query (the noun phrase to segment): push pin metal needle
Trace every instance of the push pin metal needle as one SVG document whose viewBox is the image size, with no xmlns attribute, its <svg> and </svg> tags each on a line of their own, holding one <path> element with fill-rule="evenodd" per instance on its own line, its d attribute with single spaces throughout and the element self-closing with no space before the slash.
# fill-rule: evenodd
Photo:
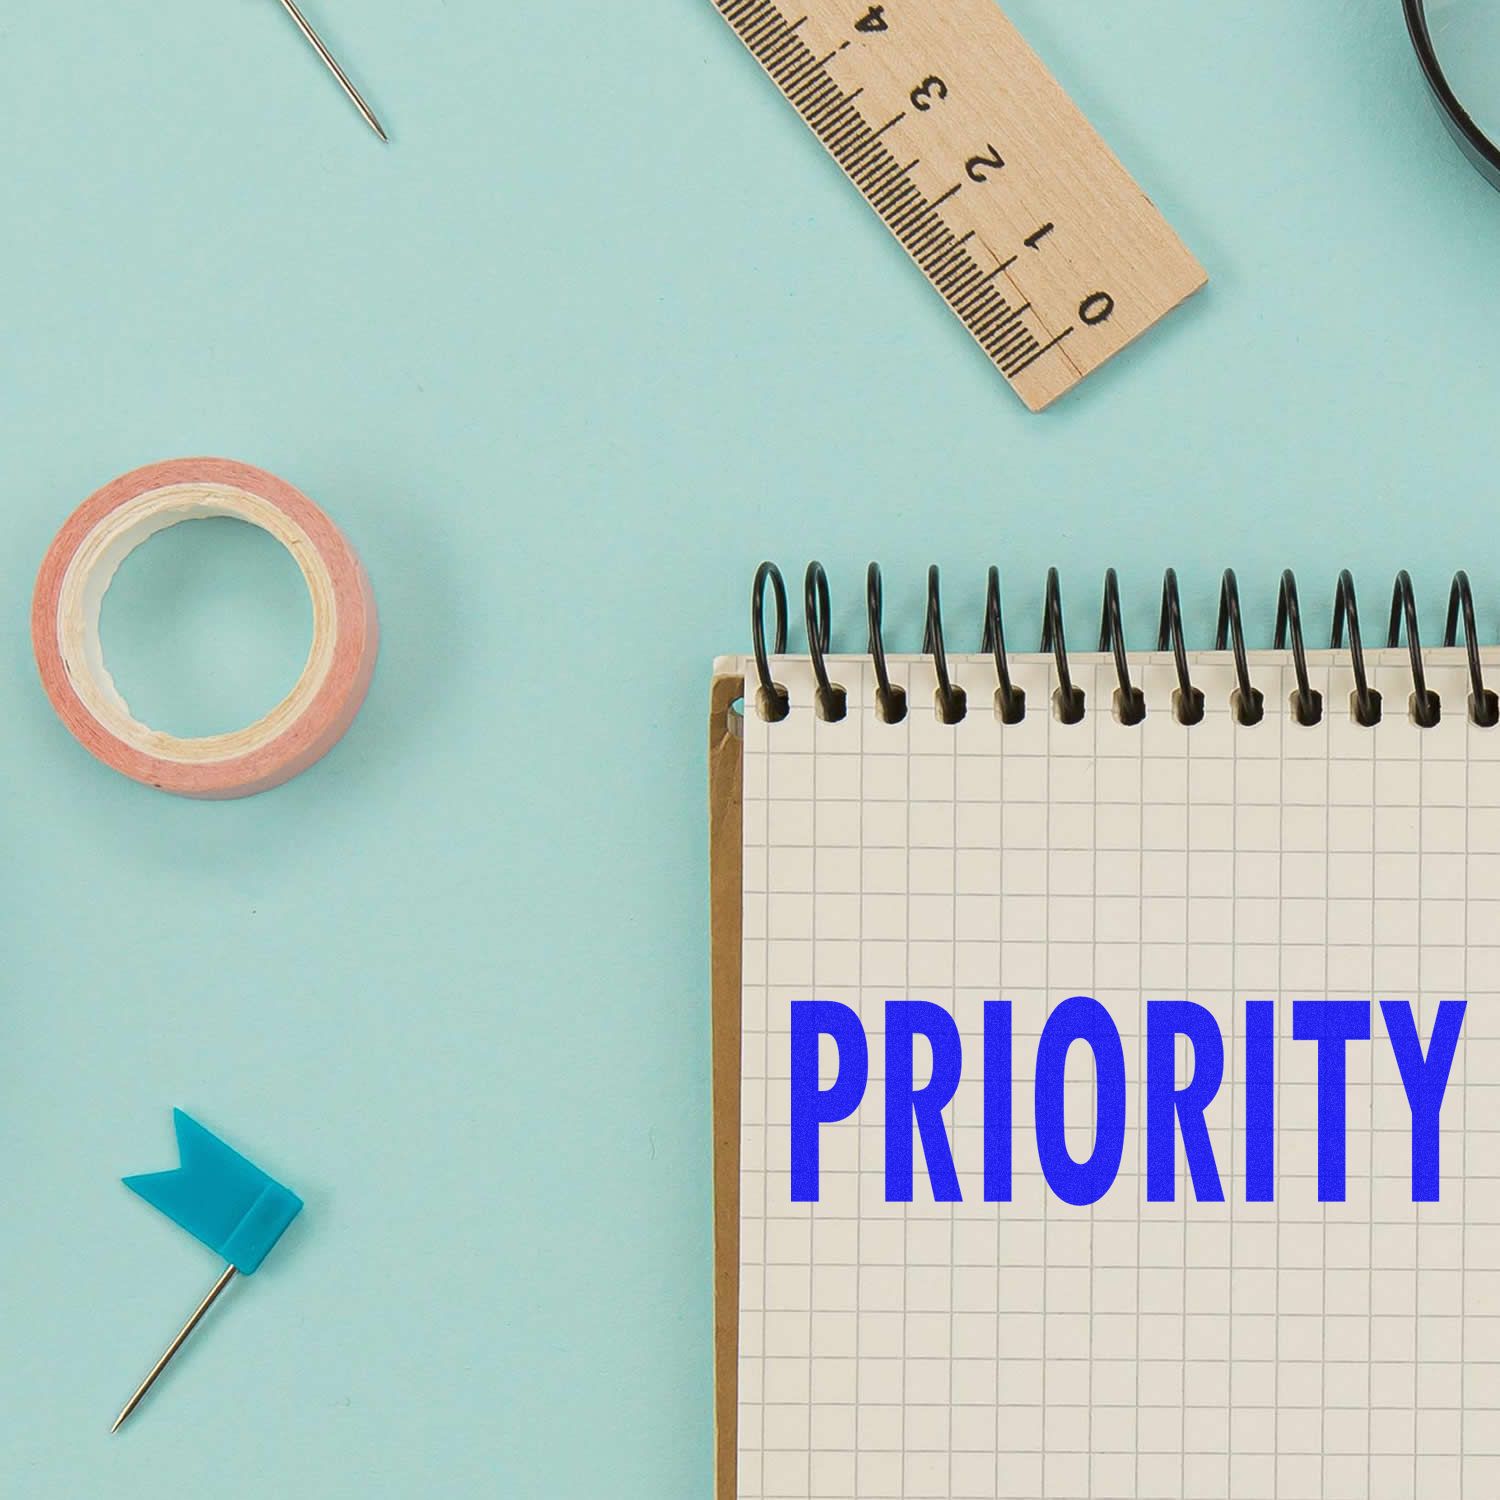
<svg viewBox="0 0 1500 1500">
<path fill-rule="evenodd" d="M 173 1112 L 181 1165 L 172 1171 L 125 1178 L 124 1184 L 229 1262 L 224 1272 L 123 1408 L 111 1430 L 116 1432 L 136 1409 L 214 1303 L 238 1274 L 253 1274 L 303 1206 L 300 1199 L 179 1110 Z"/>
<path fill-rule="evenodd" d="M 293 0 L 281 0 L 282 5 L 306 39 L 333 75 L 347 96 L 383 143 L 389 140 L 378 119 Z"/>
<path fill-rule="evenodd" d="M 111 1433 L 116 1432 L 131 1415 L 210 1308 L 237 1273 L 237 1268 L 230 1265 L 140 1385 L 125 1405 L 111 1428 Z"/>
</svg>

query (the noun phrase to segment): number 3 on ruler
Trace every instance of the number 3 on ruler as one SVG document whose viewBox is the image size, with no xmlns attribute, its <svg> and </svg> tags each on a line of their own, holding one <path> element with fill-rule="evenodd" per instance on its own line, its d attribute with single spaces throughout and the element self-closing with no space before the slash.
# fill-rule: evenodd
<svg viewBox="0 0 1500 1500">
<path fill-rule="evenodd" d="M 933 106 L 933 102 L 948 99 L 948 86 L 941 77 L 934 75 L 926 78 L 910 94 L 910 102 L 915 109 L 921 112 L 929 111 Z"/>
</svg>

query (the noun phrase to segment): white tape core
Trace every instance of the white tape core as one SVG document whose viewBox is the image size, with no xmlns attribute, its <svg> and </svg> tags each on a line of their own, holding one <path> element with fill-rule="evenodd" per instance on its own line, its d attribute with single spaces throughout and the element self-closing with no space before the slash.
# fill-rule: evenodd
<svg viewBox="0 0 1500 1500">
<path fill-rule="evenodd" d="M 179 484 L 145 492 L 106 516 L 86 537 L 64 573 L 58 600 L 58 641 L 63 663 L 76 693 L 89 712 L 108 732 L 139 752 L 182 763 L 203 763 L 236 758 L 274 740 L 296 721 L 319 692 L 332 665 L 336 641 L 336 604 L 332 579 L 306 533 L 284 513 L 266 501 L 237 487 L 209 484 Z M 105 665 L 99 627 L 102 601 L 119 566 L 128 555 L 157 532 L 184 521 L 219 517 L 236 518 L 266 531 L 286 547 L 302 572 L 312 604 L 312 642 L 299 679 L 286 697 L 258 721 L 238 730 L 211 736 L 183 738 L 155 730 L 134 718 Z"/>
</svg>

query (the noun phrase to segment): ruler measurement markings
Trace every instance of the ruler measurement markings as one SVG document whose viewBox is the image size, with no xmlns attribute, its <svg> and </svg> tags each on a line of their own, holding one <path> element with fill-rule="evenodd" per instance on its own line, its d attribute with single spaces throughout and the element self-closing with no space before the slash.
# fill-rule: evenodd
<svg viewBox="0 0 1500 1500">
<path fill-rule="evenodd" d="M 1054 337 L 1049 344 L 1040 346 L 1024 361 L 1013 367 L 1012 374 L 1018 374 L 1034 363 L 1051 348 L 1056 346 L 1074 332 L 1074 328 L 1070 326 Z"/>
<path fill-rule="evenodd" d="M 927 201 L 920 191 L 914 189 L 914 197 L 893 214 L 890 226 L 901 240 L 905 243 L 912 229 L 921 217 L 930 211 Z"/>
<path fill-rule="evenodd" d="M 954 237 L 946 225 L 940 221 L 925 237 L 916 243 L 913 250 L 924 270 L 931 277 L 933 265 L 939 261 L 953 241 Z"/>
<path fill-rule="evenodd" d="M 878 210 L 889 225 L 890 216 L 906 205 L 915 198 L 917 191 L 905 169 L 901 169 L 896 176 L 882 191 L 876 205 Z"/>
<path fill-rule="evenodd" d="M 1000 362 L 1003 369 L 1017 368 L 1020 362 L 1031 359 L 1036 351 L 1045 349 L 1030 330 L 1020 324 L 1011 336 L 997 340 L 990 345 L 992 356 Z"/>
<path fill-rule="evenodd" d="M 864 189 L 871 192 L 882 186 L 887 179 L 898 174 L 900 170 L 899 165 L 893 157 L 876 143 L 871 149 L 871 154 L 868 160 L 858 168 L 856 174 Z M 858 149 L 863 152 L 866 147 L 862 146 Z"/>
<path fill-rule="evenodd" d="M 978 266 L 970 257 L 970 262 L 973 268 L 975 278 L 971 284 L 964 288 L 958 299 L 959 308 L 966 309 L 988 295 L 994 295 L 993 281 L 1000 275 L 1000 268 L 998 264 L 987 272 L 981 273 Z"/>
<path fill-rule="evenodd" d="M 806 118 L 806 100 L 813 91 L 827 82 L 826 75 L 820 73 L 815 65 L 795 70 L 789 81 L 787 96 L 794 106 Z"/>
<path fill-rule="evenodd" d="M 816 68 L 804 76 L 798 87 L 798 96 L 804 117 L 821 136 L 822 130 L 813 122 L 819 118 L 828 98 L 842 98 L 843 92 L 824 69 Z"/>
<path fill-rule="evenodd" d="M 957 309 L 967 309 L 971 302 L 977 298 L 984 283 L 985 278 L 971 257 L 964 257 L 961 263 L 961 272 L 954 277 L 949 301 Z"/>
<path fill-rule="evenodd" d="M 777 66 L 780 84 L 784 92 L 789 91 L 815 64 L 814 56 L 799 39 L 795 39 L 791 46 L 781 58 Z"/>
<path fill-rule="evenodd" d="M 987 297 L 996 295 L 991 284 L 1000 271 L 998 266 L 989 272 L 981 275 L 975 265 L 974 270 L 977 279 L 961 293 L 957 301 L 957 308 L 959 315 L 967 320 L 969 312 Z"/>
<path fill-rule="evenodd" d="M 883 189 L 876 206 L 882 217 L 886 217 L 910 200 L 914 191 L 904 179 L 899 178 Z"/>
<path fill-rule="evenodd" d="M 937 206 L 933 204 L 933 217 L 934 225 L 932 234 L 917 243 L 917 252 L 930 276 L 934 266 L 940 262 L 957 238 L 956 234 L 943 216 L 935 211 Z"/>
<path fill-rule="evenodd" d="M 1018 318 L 1012 323 L 1005 323 L 991 331 L 982 342 L 992 358 L 1002 365 L 1008 363 L 1018 351 L 1034 342 L 1034 336 Z"/>
<path fill-rule="evenodd" d="M 810 68 L 799 74 L 792 96 L 800 111 L 806 116 L 811 101 L 820 90 L 837 88 L 825 70 L 826 63 L 834 55 L 830 53 L 829 57 L 814 63 Z"/>
<path fill-rule="evenodd" d="M 890 169 L 880 178 L 872 181 L 868 200 L 883 220 L 888 220 L 888 215 L 900 204 L 908 202 L 916 187 L 910 181 L 907 169 L 895 159 L 890 158 Z"/>
<path fill-rule="evenodd" d="M 953 248 L 945 264 L 933 274 L 934 285 L 951 305 L 968 286 L 972 278 L 978 274 L 972 258 L 963 248 L 963 242 L 959 241 Z"/>
<path fill-rule="evenodd" d="M 794 35 L 786 34 L 777 38 L 773 46 L 761 58 L 762 63 L 779 85 L 782 72 L 789 62 L 795 62 L 799 56 L 799 44 Z"/>
<path fill-rule="evenodd" d="M 1018 324 L 1018 332 L 1025 334 L 1031 332 L 1019 323 L 1022 314 L 1028 310 L 1030 305 L 1024 302 L 1016 306 L 1007 308 L 1003 316 L 996 319 L 989 332 L 990 337 L 1009 341 L 1010 334 L 1003 332 L 1009 323 L 1014 322 Z"/>
<path fill-rule="evenodd" d="M 888 186 L 895 184 L 899 180 L 900 168 L 892 157 L 872 169 L 865 182 L 869 199 L 873 202 L 876 196 L 884 192 Z"/>
<path fill-rule="evenodd" d="M 826 68 L 827 63 L 831 61 L 837 54 L 837 48 L 820 59 L 818 59 L 812 63 L 810 76 L 816 76 L 821 74 L 826 77 L 826 74 L 822 74 L 822 70 Z"/>
<path fill-rule="evenodd" d="M 891 225 L 910 253 L 917 237 L 928 227 L 929 219 L 933 212 L 930 204 L 924 195 L 918 189 L 914 202 L 903 209 L 897 221 Z"/>
<path fill-rule="evenodd" d="M 1030 408 L 1042 408 L 1204 283 L 1204 273 L 991 0 L 887 0 L 878 27 L 855 25 L 863 14 L 844 0 L 803 0 L 806 12 L 791 22 L 775 0 L 714 0 L 714 5 L 998 369 L 1010 380 Z M 914 176 L 922 155 L 904 165 L 883 138 L 899 128 L 901 139 L 941 147 L 923 179 L 943 171 L 941 158 L 949 152 L 960 178 L 929 196 Z M 984 273 L 967 246 L 975 237 L 998 265 Z M 1032 251 L 1025 263 L 991 249 L 998 244 Z M 896 111 L 879 126 L 872 124 L 883 96 Z M 1085 343 L 1060 347 L 1083 328 Z M 993 284 L 1004 274 L 1008 297 Z"/>
<path fill-rule="evenodd" d="M 876 162 L 886 163 L 900 171 L 897 160 L 881 139 L 885 132 L 894 126 L 902 118 L 898 116 L 872 132 L 867 143 L 870 159 Z M 864 170 L 868 170 L 869 161 L 863 163 Z"/>
<path fill-rule="evenodd" d="M 1006 323 L 996 327 L 984 340 L 984 346 L 994 360 L 1001 365 L 1007 365 L 1024 350 L 1035 346 L 1037 342 L 1031 330 L 1018 317 L 1013 323 Z"/>
<path fill-rule="evenodd" d="M 908 162 L 904 164 L 883 146 L 882 150 L 890 159 L 896 170 L 893 177 L 887 182 L 882 190 L 886 206 L 886 216 L 892 210 L 897 200 L 904 202 L 910 194 L 915 194 L 917 190 L 916 185 L 911 179 L 912 164 Z"/>
<path fill-rule="evenodd" d="M 972 231 L 956 239 L 935 259 L 929 273 L 935 285 L 946 295 L 946 289 L 951 283 L 954 269 L 961 264 L 957 253 L 972 235 Z"/>
<path fill-rule="evenodd" d="M 1030 330 L 1025 330 L 1025 337 L 1016 340 L 1005 349 L 1000 357 L 1007 366 L 1016 367 L 1022 363 L 1029 362 L 1046 350 L 1048 346 L 1040 343 Z M 1066 329 L 1063 334 L 1058 335 L 1050 342 L 1055 345 L 1068 335 Z"/>
<path fill-rule="evenodd" d="M 831 141 L 837 138 L 848 128 L 850 120 L 858 118 L 858 108 L 851 103 L 847 94 L 839 92 L 826 111 L 820 129 L 826 140 Z"/>
<path fill-rule="evenodd" d="M 901 226 L 907 236 L 914 238 L 922 227 L 928 222 L 928 216 L 936 218 L 931 202 L 919 190 L 915 208 L 903 218 Z"/>
<path fill-rule="evenodd" d="M 852 95 L 850 113 L 852 119 L 848 126 L 835 138 L 829 144 L 829 148 L 847 169 L 847 158 L 853 143 L 862 133 L 868 135 L 868 128 L 862 117 L 852 106 Z"/>
<path fill-rule="evenodd" d="M 983 280 L 976 290 L 976 301 L 988 305 L 994 301 L 998 301 L 1000 305 L 1018 313 L 1026 307 L 1025 303 L 1013 306 L 1005 294 L 996 290 L 992 279 L 998 275 L 998 269 Z"/>
<path fill-rule="evenodd" d="M 1013 307 L 1005 299 L 1001 298 L 996 306 L 989 308 L 978 320 L 978 335 L 982 341 L 990 339 L 998 335 L 1010 324 L 1018 321 L 1028 306 L 1024 303 Z"/>
<path fill-rule="evenodd" d="M 1011 310 L 1008 299 L 997 291 L 982 278 L 964 294 L 960 304 L 961 310 L 959 314 L 975 338 L 983 344 L 992 311 L 998 307 L 1002 312 Z"/>
<path fill-rule="evenodd" d="M 894 168 L 894 162 L 889 159 L 889 153 L 882 155 L 878 149 L 879 143 L 873 132 L 866 125 L 863 134 L 846 144 L 841 164 L 851 178 L 863 191 L 872 178 L 877 179 L 886 171 Z"/>
<path fill-rule="evenodd" d="M 796 27 L 787 27 L 778 15 L 766 15 L 745 33 L 747 47 L 760 51 L 763 57 L 768 54 L 774 57 L 784 44 L 789 44 L 795 36 Z M 772 38 L 776 39 L 774 45 L 767 47 Z"/>
<path fill-rule="evenodd" d="M 783 72 L 796 64 L 802 54 L 800 45 L 794 36 L 782 36 L 763 58 L 763 64 L 776 82 L 780 85 Z"/>
<path fill-rule="evenodd" d="M 794 25 L 789 27 L 779 13 L 773 10 L 763 11 L 759 18 L 747 23 L 744 18 L 756 8 L 752 5 L 738 4 L 730 7 L 734 14 L 730 23 L 742 30 L 742 34 L 753 40 L 755 45 L 759 45 L 764 35 L 774 32 L 791 32 L 798 28 Z"/>
<path fill-rule="evenodd" d="M 931 276 L 931 268 L 936 258 L 942 255 L 954 237 L 950 231 L 940 219 L 928 232 L 913 243 L 912 252 L 924 270 Z"/>
<path fill-rule="evenodd" d="M 872 199 L 889 224 L 926 270 L 931 267 L 933 251 L 945 261 L 955 236 L 933 211 L 938 205 L 929 203 L 911 184 L 912 202 L 906 205 L 906 191 L 911 167 L 897 172 L 894 192 L 889 185 Z M 851 132 L 846 113 L 836 134 L 829 129 L 829 115 L 842 103 L 848 110 L 853 99 L 825 78 L 816 76 L 842 48 L 830 53 L 815 65 L 814 74 L 792 91 L 791 98 L 817 135 L 840 143 Z M 996 334 L 1019 316 L 1000 299 L 992 299 L 993 304 L 975 322 L 973 331 L 983 344 L 992 345 Z M 876 138 L 906 118 L 902 110 L 877 132 Z M 960 181 L 937 202 L 948 200 L 963 186 Z M 930 216 L 924 229 L 918 223 L 924 212 Z M 855 111 L 854 134 L 863 118 Z M 770 30 L 775 33 L 774 18 Z M 784 40 L 790 28 L 782 32 Z M 863 93 L 863 86 L 853 92 Z"/>
<path fill-rule="evenodd" d="M 915 162 L 909 162 L 901 170 L 901 182 L 904 190 L 908 191 L 911 197 L 903 203 L 901 213 L 909 212 L 913 203 L 920 204 L 925 204 L 925 199 L 913 178 L 912 173 Z M 888 223 L 895 229 L 895 225 L 888 216 Z"/>
<path fill-rule="evenodd" d="M 995 320 L 990 327 L 986 336 L 995 343 L 996 352 L 1013 341 L 1032 336 L 1032 331 L 1020 320 L 1023 313 L 1029 309 L 1029 304 L 1022 303 L 1008 310 L 1006 316 Z M 1009 326 L 1013 321 L 1017 325 L 1013 330 Z"/>
<path fill-rule="evenodd" d="M 942 219 L 928 206 L 910 227 L 907 248 L 914 258 L 926 268 L 933 254 L 939 250 L 944 240 L 951 242 L 953 237 Z"/>
<path fill-rule="evenodd" d="M 979 274 L 972 255 L 964 247 L 974 235 L 974 231 L 970 230 L 957 240 L 948 262 L 940 274 L 940 283 L 952 289 L 967 274 Z"/>
<path fill-rule="evenodd" d="M 967 297 L 979 275 L 978 270 L 970 257 L 962 256 L 955 260 L 953 268 L 945 274 L 945 278 L 939 285 L 938 289 L 951 306 L 957 306 L 961 300 Z"/>
<path fill-rule="evenodd" d="M 813 125 L 820 135 L 824 133 L 824 127 L 833 111 L 844 103 L 844 96 L 835 88 L 830 88 L 826 94 L 812 96 L 809 102 L 808 122 Z"/>
<path fill-rule="evenodd" d="M 1014 326 L 1006 325 L 997 328 L 984 339 L 984 346 L 995 360 L 1005 366 L 1023 349 L 1035 344 L 1035 335 L 1020 321 L 1018 315 Z"/>
<path fill-rule="evenodd" d="M 930 203 L 910 176 L 918 161 L 901 168 L 883 147 L 872 157 L 879 173 L 861 183 L 855 178 L 868 200 L 924 271 L 931 272 L 933 251 L 944 261 L 959 239 L 935 210 L 962 190 L 962 180 L 948 189 L 940 198 Z M 853 96 L 864 91 L 862 85 L 851 94 L 842 93 L 823 70 L 842 48 L 835 49 L 814 64 L 814 70 L 798 85 L 783 89 L 806 122 L 827 146 L 848 136 L 850 126 L 842 125 L 836 135 L 828 129 L 830 111 L 839 104 L 849 107 L 856 117 L 855 134 L 864 118 L 852 106 Z M 1003 297 L 991 291 L 989 298 L 974 298 L 972 306 L 950 304 L 978 342 L 992 355 L 996 353 L 995 336 L 1020 316 Z M 879 138 L 907 118 L 907 111 L 900 111 L 869 135 L 866 146 L 877 144 Z M 988 280 L 1014 261 L 1014 256 L 981 279 Z M 799 77 L 803 69 L 794 67 L 791 78 Z M 784 40 L 792 29 L 784 26 L 781 35 Z M 848 169 L 854 164 L 846 159 L 840 163 Z M 974 235 L 972 229 L 962 236 L 965 241 Z M 768 34 L 775 35 L 774 17 Z M 812 52 L 802 44 L 808 58 Z"/>
<path fill-rule="evenodd" d="M 889 173 L 899 170 L 898 164 L 881 143 L 877 132 L 867 131 L 867 135 L 852 148 L 844 165 L 845 169 L 862 192 L 866 192 L 871 184 L 879 182 Z"/>
</svg>

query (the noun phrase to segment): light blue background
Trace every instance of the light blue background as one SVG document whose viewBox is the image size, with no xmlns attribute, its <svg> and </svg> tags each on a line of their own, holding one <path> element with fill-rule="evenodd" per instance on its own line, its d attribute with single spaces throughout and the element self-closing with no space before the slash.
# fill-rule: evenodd
<svg viewBox="0 0 1500 1500">
<path fill-rule="evenodd" d="M 0 26 L 4 204 L 0 241 L 0 602 L 6 890 L 0 1087 L 8 1217 L 0 1237 L 0 1470 L 7 1493 L 35 1497 L 516 1495 L 661 1500 L 710 1492 L 710 1236 L 704 712 L 710 657 L 747 646 L 747 583 L 760 556 L 829 565 L 839 641 L 859 647 L 863 563 L 885 561 L 893 647 L 915 648 L 924 564 L 941 561 L 953 642 L 973 644 L 988 559 L 1003 566 L 1013 642 L 1032 641 L 1046 564 L 1061 563 L 1077 638 L 1088 636 L 1104 566 L 1121 568 L 1133 638 L 1149 634 L 1162 566 L 1180 568 L 1195 639 L 1207 640 L 1220 568 L 1239 569 L 1256 640 L 1267 640 L 1278 568 L 1297 565 L 1314 634 L 1325 630 L 1335 569 L 1354 566 L 1375 619 L 1397 566 L 1414 569 L 1431 634 L 1454 566 L 1473 571 L 1486 632 L 1500 627 L 1496 390 L 1500 202 L 1453 149 L 1426 100 L 1394 1 L 1011 0 L 1013 16 L 1212 272 L 1211 288 L 1156 333 L 1040 418 L 1011 396 L 703 0 L 308 4 L 393 133 L 381 149 L 270 0 L 155 0 L 151 5 L 9 6 Z M 367 559 L 383 615 L 384 652 L 366 711 L 336 753 L 288 788 L 235 805 L 199 805 L 154 794 L 98 767 L 64 734 L 36 685 L 26 631 L 33 573 L 57 524 L 96 485 L 138 463 L 199 451 L 237 456 L 281 472 L 331 511 Z M 195 539 L 160 539 L 123 570 L 106 634 L 135 702 L 184 727 L 251 716 L 295 673 L 308 618 L 284 559 L 225 524 Z M 237 1289 L 124 1435 L 106 1435 L 116 1408 L 217 1272 L 211 1258 L 115 1185 L 117 1175 L 171 1164 L 170 1104 L 190 1109 L 304 1194 L 309 1208 L 262 1274 Z"/>
</svg>

